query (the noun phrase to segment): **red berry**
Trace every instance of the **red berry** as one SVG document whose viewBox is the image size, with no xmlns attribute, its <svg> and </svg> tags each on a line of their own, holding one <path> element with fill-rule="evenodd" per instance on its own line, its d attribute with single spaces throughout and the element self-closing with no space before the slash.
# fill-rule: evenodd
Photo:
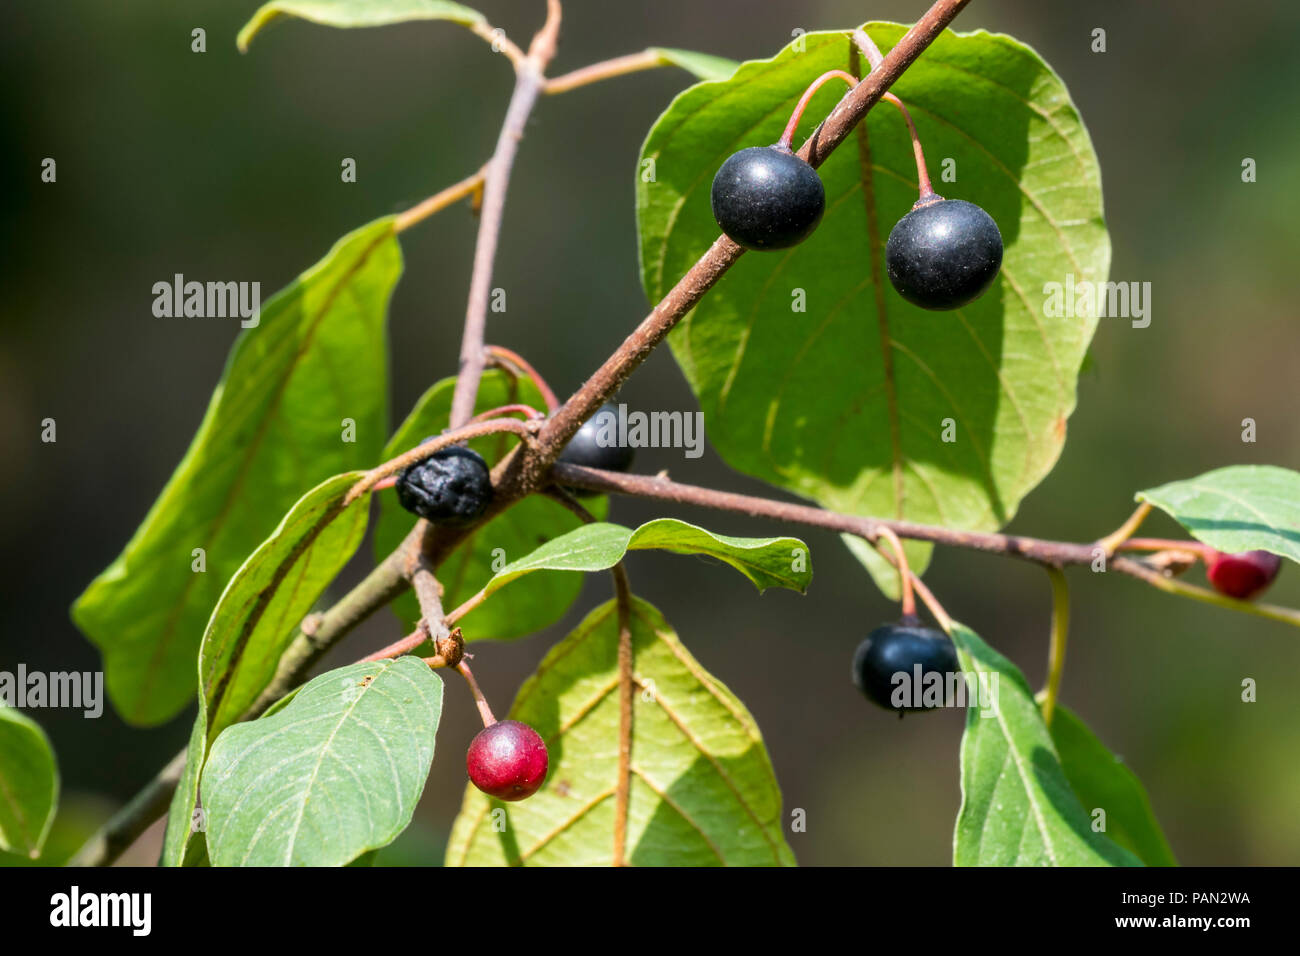
<svg viewBox="0 0 1300 956">
<path fill-rule="evenodd" d="M 467 767 L 470 780 L 481 791 L 505 801 L 517 801 L 529 797 L 542 786 L 548 771 L 548 754 L 541 736 L 529 725 L 513 720 L 503 720 L 484 728 L 472 741 L 467 754 Z"/>
<path fill-rule="evenodd" d="M 1207 577 L 1216 590 L 1225 595 L 1241 600 L 1248 600 L 1267 588 L 1276 577 L 1280 570 L 1281 558 L 1273 553 L 1261 550 L 1256 550 L 1235 554 L 1228 554 L 1212 550 L 1207 557 Z"/>
</svg>

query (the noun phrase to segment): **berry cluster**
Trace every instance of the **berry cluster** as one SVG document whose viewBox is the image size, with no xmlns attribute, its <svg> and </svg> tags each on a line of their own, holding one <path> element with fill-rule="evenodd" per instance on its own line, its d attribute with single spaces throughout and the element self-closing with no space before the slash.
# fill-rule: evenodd
<svg viewBox="0 0 1300 956">
<path fill-rule="evenodd" d="M 902 111 L 913 140 L 920 191 L 919 200 L 892 228 L 886 246 L 887 275 L 900 297 L 927 310 L 953 310 L 972 302 L 990 288 L 1002 265 L 1003 241 L 996 223 L 981 207 L 963 200 L 947 200 L 932 191 L 916 129 L 903 103 L 889 93 L 883 97 Z M 799 118 L 812 93 L 827 79 L 840 78 L 854 85 L 857 79 L 841 71 L 832 71 L 818 78 L 803 96 L 779 142 L 772 146 L 744 148 L 727 159 L 713 178 L 710 201 L 715 219 L 725 234 L 743 248 L 754 250 L 784 249 L 800 243 L 815 230 L 825 210 L 825 189 L 815 170 L 791 150 L 791 138 Z"/>
</svg>

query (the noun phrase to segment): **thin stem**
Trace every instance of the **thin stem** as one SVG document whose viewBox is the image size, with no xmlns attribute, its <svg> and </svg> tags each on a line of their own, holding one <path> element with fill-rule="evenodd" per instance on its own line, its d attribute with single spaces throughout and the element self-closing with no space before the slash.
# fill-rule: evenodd
<svg viewBox="0 0 1300 956">
<path fill-rule="evenodd" d="M 953 625 L 953 620 L 929 588 L 915 572 L 911 572 L 912 583 L 917 593 L 945 632 L 951 633 Z"/>
<path fill-rule="evenodd" d="M 857 28 L 851 35 L 854 42 L 867 60 L 872 71 L 876 69 L 882 64 L 884 57 L 875 43 L 865 31 Z"/>
<path fill-rule="evenodd" d="M 1138 538 L 1134 537 L 1118 543 L 1115 548 L 1116 551 L 1186 551 L 1191 552 L 1199 556 L 1204 560 L 1213 549 L 1199 541 L 1155 538 Z"/>
<path fill-rule="evenodd" d="M 907 126 L 912 143 L 918 178 L 919 195 L 918 203 L 922 203 L 935 195 L 928 172 L 920 139 L 917 130 L 910 114 L 903 102 L 892 93 L 884 93 L 881 98 L 896 106 L 902 114 Z"/>
<path fill-rule="evenodd" d="M 444 619 L 449 626 L 455 624 L 480 605 L 487 598 L 488 593 L 485 587 L 448 613 Z"/>
<path fill-rule="evenodd" d="M 358 663 L 375 661 L 394 658 L 410 652 L 431 639 L 431 635 L 426 622 L 423 618 L 413 633 L 360 659 Z"/>
<path fill-rule="evenodd" d="M 1122 525 L 1109 535 L 1097 541 L 1096 546 L 1101 548 L 1108 559 L 1122 543 L 1132 536 L 1151 511 L 1152 507 L 1149 502 L 1142 502 Z"/>
<path fill-rule="evenodd" d="M 886 526 L 881 526 L 878 537 L 884 538 L 889 544 L 895 556 L 894 563 L 899 572 L 901 596 L 901 612 L 904 617 L 915 617 L 916 610 L 913 592 L 913 576 L 901 541 L 896 533 Z"/>
<path fill-rule="evenodd" d="M 807 88 L 796 105 L 779 140 L 777 145 L 787 150 L 791 149 L 792 141 L 800 120 L 809 102 L 822 85 L 832 79 L 841 79 L 846 82 L 851 89 L 859 82 L 857 78 L 842 70 L 830 70 L 816 78 Z"/>
<path fill-rule="evenodd" d="M 513 403 L 496 407 L 478 414 L 471 418 L 468 424 L 471 424 L 511 414 L 522 414 L 530 420 L 544 417 L 541 412 L 529 405 L 520 403 Z"/>
<path fill-rule="evenodd" d="M 517 70 L 526 58 L 524 52 L 506 36 L 504 30 L 498 29 L 483 21 L 479 21 L 470 25 L 471 31 L 491 44 L 495 50 L 505 54 Z"/>
<path fill-rule="evenodd" d="M 394 230 L 399 233 L 426 219 L 435 213 L 481 191 L 487 166 L 485 165 L 472 175 L 461 181 L 446 188 L 397 216 L 394 222 Z"/>
<path fill-rule="evenodd" d="M 640 52 L 609 59 L 584 67 L 545 81 L 543 92 L 549 95 L 557 94 L 611 78 L 657 68 L 671 63 L 655 50 L 646 50 Z"/>
<path fill-rule="evenodd" d="M 1070 602 L 1068 583 L 1061 568 L 1048 565 L 1046 569 L 1051 584 L 1052 598 L 1052 619 L 1050 637 L 1047 681 L 1044 695 L 1040 706 L 1044 723 L 1050 727 L 1058 698 L 1063 673 L 1069 624 Z"/>
<path fill-rule="evenodd" d="M 612 570 L 615 586 L 618 616 L 618 673 L 620 714 L 619 727 L 618 760 L 615 797 L 613 865 L 617 867 L 625 866 L 628 812 L 631 778 L 630 764 L 633 727 L 634 651 L 631 634 L 631 592 L 629 580 L 623 563 L 619 562 Z"/>
<path fill-rule="evenodd" d="M 485 697 L 476 681 L 466 660 L 462 659 L 455 667 L 462 675 L 468 684 L 485 728 L 491 726 L 497 722 Z"/>
<path fill-rule="evenodd" d="M 502 346 L 490 345 L 485 348 L 489 356 L 498 364 L 512 366 L 520 372 L 530 378 L 542 396 L 549 412 L 554 412 L 560 405 L 558 398 L 542 376 L 529 362 L 516 352 Z"/>
<path fill-rule="evenodd" d="M 1228 597 L 1217 592 L 1170 577 L 1138 561 L 1117 557 L 1111 564 L 1112 568 L 1120 569 L 1162 591 L 1221 607 L 1300 627 L 1300 610 L 1251 601 L 1243 601 Z"/>
<path fill-rule="evenodd" d="M 408 466 L 426 459 L 444 448 L 481 436 L 502 432 L 514 433 L 527 441 L 533 440 L 533 431 L 524 423 L 513 419 L 499 418 L 477 423 L 463 425 L 436 437 L 372 469 L 354 484 L 344 499 L 346 506 L 375 487 L 381 480 L 400 471 Z"/>
<path fill-rule="evenodd" d="M 486 176 L 460 355 L 460 366 L 450 412 L 450 426 L 457 429 L 471 418 L 485 361 L 484 338 L 494 262 L 502 225 L 506 192 L 515 158 L 528 120 L 545 79 L 544 70 L 554 54 L 561 16 L 558 0 L 548 0 L 547 20 L 531 43 L 527 56 L 515 61 L 516 83 Z"/>
</svg>

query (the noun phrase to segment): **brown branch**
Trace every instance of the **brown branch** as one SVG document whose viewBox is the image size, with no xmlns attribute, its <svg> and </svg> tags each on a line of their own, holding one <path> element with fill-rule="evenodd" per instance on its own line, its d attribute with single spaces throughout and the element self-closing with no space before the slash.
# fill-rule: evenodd
<svg viewBox="0 0 1300 956">
<path fill-rule="evenodd" d="M 528 120 L 545 80 L 544 71 L 554 54 L 560 21 L 559 0 L 548 0 L 548 14 L 544 25 L 534 38 L 527 55 L 515 61 L 516 83 L 486 176 L 460 355 L 460 366 L 450 412 L 450 426 L 455 429 L 465 423 L 472 415 L 485 360 L 484 339 L 494 260 L 500 236 L 506 194 L 513 165 Z"/>
</svg>

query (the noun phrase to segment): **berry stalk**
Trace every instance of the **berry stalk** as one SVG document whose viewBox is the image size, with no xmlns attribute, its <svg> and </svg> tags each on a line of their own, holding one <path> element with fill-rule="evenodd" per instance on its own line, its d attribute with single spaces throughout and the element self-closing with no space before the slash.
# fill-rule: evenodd
<svg viewBox="0 0 1300 956">
<path fill-rule="evenodd" d="M 463 659 L 455 666 L 465 679 L 469 686 L 485 728 L 490 727 L 497 723 L 489 705 L 474 677 L 467 661 Z"/>
<path fill-rule="evenodd" d="M 897 96 L 889 92 L 884 92 L 880 99 L 891 103 L 900 111 L 906 123 L 912 143 L 918 178 L 919 193 L 918 204 L 923 204 L 936 195 L 932 187 L 919 135 L 909 111 Z M 781 137 L 776 145 L 784 150 L 791 150 L 793 137 L 805 109 L 813 96 L 824 83 L 832 79 L 841 79 L 852 88 L 858 85 L 859 79 L 844 70 L 832 70 L 821 75 L 805 90 L 794 110 Z"/>
</svg>

